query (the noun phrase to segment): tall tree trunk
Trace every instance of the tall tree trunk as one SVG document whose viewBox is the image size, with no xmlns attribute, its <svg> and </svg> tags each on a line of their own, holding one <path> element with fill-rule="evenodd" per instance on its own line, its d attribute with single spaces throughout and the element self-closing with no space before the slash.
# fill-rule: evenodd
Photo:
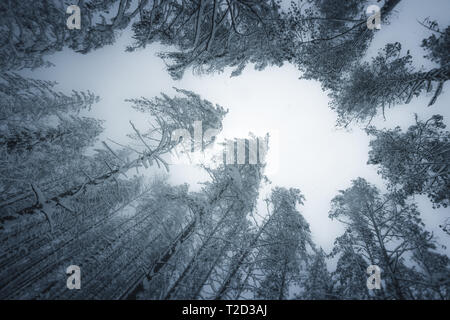
<svg viewBox="0 0 450 320">
<path fill-rule="evenodd" d="M 264 224 L 253 238 L 248 247 L 244 249 L 240 256 L 238 260 L 231 269 L 227 275 L 224 282 L 220 288 L 214 299 L 218 300 L 222 299 L 226 292 L 234 277 L 237 273 L 241 267 L 244 261 L 248 256 L 251 251 L 252 247 L 256 244 L 272 217 L 272 215 Z"/>
<path fill-rule="evenodd" d="M 145 278 L 149 283 L 154 277 L 167 263 L 176 252 L 177 247 L 189 239 L 194 232 L 198 222 L 206 213 L 201 208 L 194 219 L 184 229 L 180 235 L 165 249 L 161 258 L 157 262 L 153 264 L 149 272 L 138 279 L 122 294 L 120 298 L 129 300 L 132 299 L 136 299 L 138 294 L 144 290 L 143 282 Z M 209 207 L 213 206 L 219 199 L 220 201 L 221 196 L 229 186 L 229 183 L 226 183 L 225 185 L 218 193 L 209 203 Z M 199 208 L 194 202 L 193 200 L 187 199 L 195 208 Z"/>
<path fill-rule="evenodd" d="M 373 225 L 380 248 L 382 254 L 382 258 L 385 266 L 386 266 L 388 273 L 393 285 L 395 293 L 397 299 L 404 300 L 406 300 L 404 296 L 397 278 L 393 270 L 392 269 L 392 262 L 388 255 L 382 238 L 381 233 L 371 211 L 369 215 Z"/>
<path fill-rule="evenodd" d="M 386 0 L 386 1 L 384 5 L 381 9 L 381 17 L 383 18 L 385 16 L 389 15 L 395 7 L 399 4 L 401 0 Z"/>
<path fill-rule="evenodd" d="M 230 207 L 217 224 L 213 230 L 208 236 L 208 237 L 204 242 L 202 245 L 193 256 L 188 264 L 185 268 L 183 272 L 178 278 L 168 291 L 163 300 L 167 300 L 171 298 L 178 286 L 184 279 L 188 274 L 194 265 L 196 261 L 196 260 L 203 252 L 209 243 L 209 242 L 223 224 L 223 223 L 228 215 L 230 209 Z"/>
</svg>

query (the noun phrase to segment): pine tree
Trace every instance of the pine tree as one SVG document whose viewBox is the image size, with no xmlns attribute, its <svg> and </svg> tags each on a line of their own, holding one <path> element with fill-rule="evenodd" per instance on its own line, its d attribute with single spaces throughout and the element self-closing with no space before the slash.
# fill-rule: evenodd
<svg viewBox="0 0 450 320">
<path fill-rule="evenodd" d="M 80 9 L 80 29 L 70 30 L 65 23 L 69 16 L 66 12 L 68 5 L 58 0 L 38 1 L 16 1 L 8 0 L 0 3 L 0 9 L 2 16 L 0 23 L 0 41 L 2 45 L 0 49 L 0 72 L 18 70 L 24 68 L 34 68 L 52 65 L 44 58 L 67 47 L 77 52 L 85 54 L 91 51 L 114 43 L 119 31 L 124 30 L 137 15 L 142 13 L 145 7 L 158 1 L 140 0 L 136 1 L 128 0 L 106 0 L 102 1 L 92 0 L 78 2 L 77 4 Z M 115 15 L 108 19 L 108 15 L 112 10 L 117 10 Z"/>
<path fill-rule="evenodd" d="M 255 266 L 261 275 L 256 294 L 256 298 L 261 299 L 276 299 L 283 300 L 289 298 L 292 287 L 300 284 L 300 279 L 299 275 L 304 272 L 308 264 L 309 256 L 314 250 L 314 246 L 312 242 L 308 223 L 301 215 L 296 208 L 296 204 L 303 204 L 303 196 L 298 189 L 277 188 L 273 188 L 269 201 L 272 208 L 271 219 L 261 237 L 261 246 L 258 250 L 257 259 L 262 261 Z"/>
<path fill-rule="evenodd" d="M 324 89 L 333 89 L 339 86 L 343 74 L 351 70 L 354 63 L 360 61 L 366 52 L 376 31 L 370 30 L 367 26 L 366 8 L 372 3 L 368 1 L 353 0 L 342 3 L 332 0 L 316 0 L 306 4 L 300 5 L 293 3 L 284 17 L 285 23 L 283 33 L 290 43 L 288 60 L 295 64 L 302 73 L 302 77 L 306 79 L 314 79 L 320 81 Z M 384 2 L 380 12 L 382 25 L 388 22 L 392 12 L 401 0 L 389 0 Z"/>
<path fill-rule="evenodd" d="M 197 299 L 209 277 L 204 276 L 211 273 L 225 253 L 226 245 L 220 239 L 238 238 L 239 231 L 246 225 L 246 216 L 253 210 L 262 176 L 262 165 L 245 164 L 239 165 L 230 165 L 220 164 L 217 169 L 205 168 L 212 180 L 206 183 L 204 189 L 199 193 L 177 195 L 170 197 L 184 203 L 192 214 L 186 224 L 166 246 L 159 255 L 158 259 L 148 264 L 148 272 L 124 292 L 123 298 L 136 298 L 142 295 L 157 298 L 182 298 Z M 193 252 L 185 258 L 185 262 L 180 263 L 183 269 L 181 271 L 175 270 L 179 277 L 158 295 L 161 286 L 155 283 L 169 266 L 169 262 L 173 260 L 183 248 L 187 248 L 187 243 L 192 244 Z"/>
<path fill-rule="evenodd" d="M 268 0 L 253 2 L 232 0 L 194 1 L 184 1 L 182 5 L 175 1 L 163 1 L 155 5 L 152 10 L 145 11 L 140 20 L 133 24 L 134 38 L 136 42 L 127 49 L 132 51 L 154 42 L 160 42 L 165 45 L 176 47 L 175 51 L 161 53 L 160 56 L 165 59 L 168 66 L 168 71 L 174 79 L 181 79 L 186 69 L 192 67 L 195 72 L 221 72 L 226 67 L 234 67 L 233 76 L 239 75 L 248 63 L 254 63 L 256 69 L 260 70 L 269 65 L 281 65 L 284 59 L 284 45 L 279 33 L 281 21 L 279 9 L 279 1 Z"/>
<path fill-rule="evenodd" d="M 322 248 L 315 250 L 314 254 L 311 256 L 307 265 L 306 271 L 302 277 L 299 289 L 301 292 L 295 298 L 309 300 L 325 300 L 342 298 L 342 296 L 335 293 L 335 291 L 333 287 L 335 282 L 327 268 L 326 255 Z"/>
<path fill-rule="evenodd" d="M 142 133 L 131 123 L 134 133 L 133 137 L 141 144 L 141 149 L 126 147 L 135 154 L 135 158 L 131 160 L 127 157 L 119 157 L 105 142 L 104 144 L 110 153 L 109 157 L 114 159 L 113 162 L 101 159 L 108 169 L 93 176 L 89 176 L 79 183 L 74 183 L 69 187 L 45 199 L 41 198 L 33 204 L 20 209 L 12 216 L 7 216 L 10 220 L 28 214 L 33 214 L 44 206 L 51 206 L 65 201 L 80 192 L 86 192 L 86 188 L 99 185 L 106 181 L 114 179 L 132 169 L 137 169 L 142 166 L 147 167 L 155 163 L 159 166 L 163 165 L 168 170 L 168 162 L 161 157 L 169 152 L 180 142 L 172 140 L 173 131 L 180 128 L 190 129 L 193 125 L 193 119 L 205 122 L 205 128 L 209 126 L 221 128 L 221 121 L 226 112 L 219 106 L 213 106 L 210 102 L 202 100 L 195 93 L 178 90 L 188 97 L 184 98 L 176 97 L 172 99 L 166 96 L 162 99 L 156 98 L 152 100 L 143 99 L 139 100 L 129 100 L 135 103 L 135 107 L 144 112 L 149 112 L 154 121 L 154 127 L 148 130 L 148 132 Z M 165 109 L 168 104 L 172 107 Z"/>
<path fill-rule="evenodd" d="M 437 282 L 431 283 L 418 293 L 411 290 L 408 276 L 416 272 L 422 274 L 423 270 L 416 270 L 413 265 L 414 260 L 410 258 L 410 254 L 416 254 L 422 250 L 432 255 L 430 250 L 434 245 L 433 237 L 424 230 L 420 215 L 415 205 L 406 203 L 404 197 L 398 194 L 392 193 L 381 195 L 378 189 L 361 178 L 352 181 L 352 186 L 342 192 L 332 200 L 332 208 L 330 212 L 330 218 L 340 221 L 345 227 L 345 233 L 336 243 L 335 252 L 340 252 L 344 256 L 350 254 L 349 258 L 354 259 L 359 267 L 352 270 L 338 268 L 336 278 L 344 280 L 346 285 L 347 279 L 356 280 L 356 286 L 362 279 L 361 273 L 364 269 L 361 264 L 363 259 L 367 265 L 377 265 L 382 269 L 383 291 L 382 296 L 386 299 L 417 299 L 424 290 L 430 290 L 436 287 L 447 286 L 442 278 Z M 444 265 L 441 264 L 440 270 L 447 270 L 448 266 L 444 260 Z M 364 297 L 365 293 L 360 290 L 359 296 Z M 357 259 L 354 253 L 360 257 Z"/>
<path fill-rule="evenodd" d="M 365 62 L 355 65 L 351 71 L 343 77 L 341 84 L 329 95 L 332 99 L 330 105 L 338 114 L 338 125 L 348 126 L 352 121 L 359 122 L 370 122 L 372 118 L 376 116 L 381 108 L 383 116 L 385 108 L 404 103 L 409 103 L 414 96 L 418 96 L 424 92 L 432 92 L 434 83 L 438 84 L 430 101 L 429 106 L 433 104 L 441 93 L 444 83 L 450 78 L 450 68 L 448 64 L 426 71 L 416 71 L 412 65 L 412 58 L 408 51 L 405 55 L 401 56 L 401 43 L 388 44 L 370 63 Z"/>
<path fill-rule="evenodd" d="M 74 168 L 86 162 L 88 158 L 84 156 L 84 152 L 94 144 L 102 129 L 102 122 L 93 118 L 81 117 L 77 114 L 82 110 L 90 108 L 98 99 L 94 94 L 74 91 L 71 96 L 54 90 L 55 83 L 29 79 L 13 74 L 5 74 L 1 76 L 5 82 L 0 85 L 1 106 L 0 127 L 0 146 L 2 150 L 0 171 L 3 178 L 0 187 L 2 191 L 0 202 L 2 213 L 0 220 L 13 219 L 16 212 L 30 205 L 37 200 L 37 190 L 44 193 L 58 192 L 62 186 L 72 178 L 68 173 L 74 173 Z"/>
<path fill-rule="evenodd" d="M 373 139 L 370 143 L 369 159 L 368 164 L 378 165 L 380 175 L 386 179 L 393 188 L 402 190 L 405 195 L 426 194 L 437 208 L 441 205 L 445 207 L 449 206 L 450 196 L 449 168 L 450 160 L 450 134 L 445 129 L 442 116 L 436 115 L 425 121 L 419 121 L 416 115 L 416 124 L 411 126 L 404 133 L 399 127 L 389 130 L 378 130 L 371 126 L 367 131 Z"/>
<path fill-rule="evenodd" d="M 65 268 L 72 264 L 78 265 L 88 272 L 91 266 L 102 259 L 99 248 L 94 249 L 96 245 L 103 242 L 108 228 L 123 208 L 140 196 L 144 192 L 141 188 L 142 183 L 139 178 L 128 181 L 118 180 L 118 185 L 112 183 L 104 185 L 78 197 L 75 201 L 62 207 L 56 208 L 50 226 L 42 216 L 27 219 L 26 223 L 17 224 L 2 235 L 2 246 L 7 254 L 2 257 L 2 289 L 0 295 L 4 298 L 27 298 L 31 299 L 40 298 L 46 299 L 55 298 L 60 298 L 62 294 L 68 294 L 65 284 Z"/>
</svg>

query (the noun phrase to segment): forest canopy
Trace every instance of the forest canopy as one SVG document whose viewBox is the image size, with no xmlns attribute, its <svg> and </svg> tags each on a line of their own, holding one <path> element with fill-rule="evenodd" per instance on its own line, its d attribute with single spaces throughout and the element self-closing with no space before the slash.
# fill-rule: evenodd
<svg viewBox="0 0 450 320">
<path fill-rule="evenodd" d="M 61 0 L 40 1 L 1 1 L 0 11 L 0 299 L 206 299 L 399 300 L 450 300 L 450 260 L 443 247 L 449 244 L 450 216 L 440 225 L 428 225 L 417 199 L 424 194 L 433 208 L 447 208 L 450 203 L 450 135 L 444 117 L 436 112 L 425 120 L 404 106 L 425 96 L 427 102 L 422 108 L 434 108 L 444 100 L 450 77 L 450 27 L 429 19 L 420 22 L 428 37 L 416 40 L 431 67 L 420 67 L 399 33 L 395 42 L 386 43 L 372 57 L 367 54 L 379 30 L 368 28 L 368 0 L 311 0 L 288 3 L 280 0 L 78 0 L 80 28 L 68 29 L 66 5 Z M 125 30 L 130 30 L 125 59 L 132 60 L 135 53 L 157 46 L 167 73 L 173 81 L 183 81 L 191 71 L 195 77 L 229 72 L 233 82 L 251 66 L 261 74 L 271 67 L 293 66 L 301 79 L 318 82 L 336 117 L 336 130 L 362 129 L 370 139 L 367 164 L 374 167 L 382 180 L 383 186 L 356 175 L 345 189 L 337 191 L 330 203 L 329 219 L 343 230 L 328 252 L 319 246 L 304 212 L 308 197 L 296 186 L 272 185 L 266 173 L 272 136 L 228 137 L 212 162 L 199 166 L 206 177 L 197 190 L 188 184 L 170 183 L 171 158 L 185 145 L 187 154 L 198 146 L 202 151 L 217 141 L 206 133 L 211 129 L 217 135 L 225 129 L 233 106 L 222 106 L 192 91 L 177 86 L 154 96 L 131 96 L 117 103 L 139 114 L 146 124 L 142 126 L 130 121 L 126 144 L 103 136 L 107 122 L 89 113 L 103 98 L 88 90 L 59 91 L 58 83 L 28 76 L 43 68 L 51 68 L 54 54 L 72 52 L 88 57 L 114 45 Z M 382 128 L 373 123 L 378 116 L 389 117 L 388 108 L 400 108 L 416 122 L 406 127 Z M 402 0 L 378 0 L 381 25 L 395 21 Z M 81 290 L 69 290 L 67 267 L 77 265 L 83 274 Z M 375 290 L 368 286 L 368 266 L 377 266 L 381 271 L 381 287 Z M 200 137 L 209 136 L 207 141 L 197 139 L 195 122 L 202 122 Z M 429 231 L 439 227 L 446 239 Z M 270 192 L 263 199 L 261 190 L 270 186 Z M 301 139 L 294 148 L 301 148 Z"/>
</svg>

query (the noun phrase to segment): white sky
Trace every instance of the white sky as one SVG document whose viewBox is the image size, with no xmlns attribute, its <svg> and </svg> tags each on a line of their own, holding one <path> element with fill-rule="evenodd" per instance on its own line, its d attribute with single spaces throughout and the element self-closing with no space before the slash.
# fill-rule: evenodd
<svg viewBox="0 0 450 320">
<path fill-rule="evenodd" d="M 65 50 L 48 58 L 56 67 L 21 73 L 34 78 L 58 81 L 59 89 L 66 92 L 73 90 L 90 90 L 101 97 L 101 101 L 94 106 L 90 115 L 106 120 L 103 137 L 123 141 L 126 134 L 131 132 L 128 121 L 131 120 L 141 127 L 146 124 L 143 115 L 133 111 L 124 99 L 144 96 L 150 98 L 162 92 L 173 95 L 173 86 L 194 91 L 204 98 L 228 108 L 229 112 L 224 121 L 221 137 L 246 137 L 250 131 L 260 136 L 269 131 L 277 134 L 278 138 L 270 141 L 272 145 L 269 157 L 278 157 L 278 169 L 268 175 L 273 184 L 262 191 L 262 198 L 272 186 L 295 187 L 300 189 L 307 199 L 301 211 L 311 226 L 313 240 L 327 251 L 331 250 L 334 240 L 342 231 L 340 224 L 327 218 L 331 199 L 342 189 L 349 187 L 351 180 L 361 176 L 382 188 L 382 180 L 376 173 L 376 168 L 367 164 L 369 139 L 359 127 L 353 127 L 350 132 L 335 128 L 336 115 L 328 106 L 328 98 L 317 82 L 298 79 L 301 73 L 288 63 L 281 68 L 271 67 L 259 72 L 248 66 L 238 78 L 229 78 L 230 70 L 222 74 L 197 76 L 188 71 L 181 81 L 173 81 L 165 70 L 165 64 L 154 54 L 164 48 L 157 45 L 148 46 L 145 50 L 132 53 L 124 52 L 126 45 L 131 43 L 131 32 L 127 29 L 113 46 L 109 46 L 85 55 Z M 404 0 L 397 6 L 390 25 L 383 25 L 376 35 L 369 52 L 371 56 L 388 42 L 399 41 L 405 50 L 410 49 L 418 66 L 432 67 L 430 62 L 422 58 L 423 52 L 418 44 L 431 33 L 417 23 L 427 17 L 437 20 L 443 26 L 449 25 L 450 0 Z M 400 105 L 386 112 L 387 122 L 377 118 L 374 123 L 380 128 L 398 125 L 404 128 L 413 123 L 416 112 L 422 120 L 438 113 L 444 115 L 444 119 L 449 125 L 450 113 L 450 88 L 447 82 L 436 104 L 430 108 L 426 107 L 430 97 L 415 99 L 408 105 Z M 419 203 L 428 229 L 434 231 L 441 244 L 450 245 L 450 239 L 437 227 L 449 213 L 449 209 L 433 210 L 425 197 L 418 197 Z M 200 187 L 195 183 L 206 180 L 206 175 L 193 166 L 175 165 L 171 168 L 170 181 L 176 184 L 188 182 L 194 190 Z M 277 149 L 277 156 L 272 153 Z"/>
</svg>

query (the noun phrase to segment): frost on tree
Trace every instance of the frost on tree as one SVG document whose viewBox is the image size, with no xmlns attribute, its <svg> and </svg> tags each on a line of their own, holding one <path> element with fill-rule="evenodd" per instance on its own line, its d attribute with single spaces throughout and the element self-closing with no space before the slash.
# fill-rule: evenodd
<svg viewBox="0 0 450 320">
<path fill-rule="evenodd" d="M 337 288 L 343 298 L 374 299 L 422 299 L 426 297 L 437 299 L 448 297 L 448 268 L 449 260 L 447 256 L 435 253 L 436 243 L 432 234 L 425 230 L 416 205 L 406 200 L 403 195 L 396 193 L 381 194 L 377 188 L 361 178 L 352 181 L 351 187 L 341 191 L 332 201 L 332 206 L 329 217 L 343 224 L 345 229 L 344 234 L 336 239 L 333 254 L 339 256 L 338 265 L 336 272 Z M 380 291 L 368 292 L 360 285 L 363 280 L 360 272 L 370 265 L 378 265 L 383 271 L 383 279 L 384 283 Z M 436 269 L 428 269 L 427 255 L 434 260 L 441 262 L 434 264 Z M 358 287 L 358 291 L 352 292 L 346 290 L 347 286 Z M 354 264 L 351 269 L 349 263 Z"/>
<path fill-rule="evenodd" d="M 184 1 L 182 5 L 177 1 L 163 1 L 150 10 L 145 10 L 140 20 L 133 24 L 133 28 L 135 43 L 127 49 L 132 51 L 145 46 L 154 42 L 159 42 L 165 45 L 174 46 L 176 50 L 159 54 L 166 61 L 170 75 L 175 79 L 181 79 L 186 69 L 191 68 L 196 72 L 201 73 L 221 72 L 226 67 L 234 67 L 232 75 L 239 75 L 245 66 L 249 63 L 254 63 L 256 69 L 260 70 L 269 65 L 281 65 L 284 59 L 284 46 L 280 31 L 281 18 L 278 1 L 270 1 L 266 0 L 255 2 L 228 0 L 216 0 Z"/>
<path fill-rule="evenodd" d="M 450 66 L 448 61 L 439 60 L 445 64 L 427 71 L 417 70 L 413 67 L 412 58 L 408 51 L 403 55 L 401 51 L 401 44 L 397 42 L 386 45 L 371 62 L 362 62 L 354 66 L 351 71 L 343 76 L 343 82 L 337 89 L 330 93 L 331 98 L 330 107 L 338 113 L 338 124 L 346 126 L 353 122 L 370 122 L 380 111 L 384 117 L 384 109 L 403 103 L 409 103 L 413 97 L 425 94 L 430 96 L 428 106 L 433 105 L 442 92 L 444 83 L 450 78 Z"/>
<path fill-rule="evenodd" d="M 256 299 L 275 299 L 282 300 L 290 298 L 293 287 L 300 285 L 301 275 L 306 270 L 310 257 L 314 251 L 315 247 L 311 239 L 309 225 L 300 213 L 296 208 L 297 203 L 302 205 L 304 198 L 298 189 L 288 189 L 276 187 L 272 191 L 268 203 L 272 209 L 270 219 L 260 239 L 263 245 L 258 249 L 257 258 L 260 262 L 256 263 L 255 270 L 259 270 L 261 274 L 255 295 Z"/>
<path fill-rule="evenodd" d="M 172 130 L 179 127 L 190 129 L 194 119 L 220 129 L 225 110 L 188 91 L 178 90 L 184 96 L 172 98 L 165 95 L 161 98 L 134 100 L 149 117 L 152 127 L 144 132 L 131 123 L 133 133 L 129 136 L 139 144 L 121 146 L 117 149 L 104 142 L 101 148 L 87 155 L 86 149 L 92 146 L 101 130 L 101 121 L 78 116 L 80 110 L 89 108 L 98 98 L 91 94 L 74 92 L 71 96 L 52 90 L 54 83 L 25 79 L 12 74 L 1 87 L 4 106 L 1 120 L 2 174 L 8 179 L 2 180 L 1 219 L 2 264 L 0 298 L 60 298 L 63 293 L 66 298 L 120 298 L 129 284 L 146 274 L 150 261 L 157 261 L 169 246 L 169 257 L 182 252 L 175 238 L 191 220 L 189 210 L 196 201 L 184 202 L 187 186 L 171 187 L 161 181 L 147 182 L 138 174 L 130 173 L 136 169 L 151 165 L 169 166 L 163 156 L 171 151 L 177 142 L 171 139 Z M 83 268 L 83 292 L 67 291 L 59 278 L 67 265 L 76 264 Z"/>
<path fill-rule="evenodd" d="M 367 21 L 368 17 L 365 13 L 366 9 L 371 3 L 370 1 L 350 0 L 343 2 L 332 0 L 314 0 L 306 4 L 301 2 L 297 5 L 294 1 L 285 15 L 283 15 L 284 21 L 282 32 L 285 38 L 289 40 L 287 60 L 296 65 L 302 73 L 302 77 L 306 79 L 314 79 L 320 81 L 324 89 L 334 89 L 339 87 L 343 74 L 351 70 L 354 63 L 360 61 L 366 52 L 374 36 L 374 31 L 367 29 Z M 392 13 L 396 8 L 400 0 L 388 0 L 383 3 L 380 12 L 382 25 L 388 22 L 392 17 Z"/>
<path fill-rule="evenodd" d="M 139 0 L 135 1 L 127 0 L 109 0 L 101 1 L 91 0 L 73 2 L 80 7 L 81 29 L 69 29 L 65 23 L 69 16 L 66 11 L 69 4 L 59 0 L 50 0 L 48 1 L 1 1 L 0 6 L 2 17 L 0 24 L 0 71 L 7 71 L 25 68 L 35 68 L 43 66 L 51 66 L 52 64 L 45 60 L 46 56 L 62 50 L 67 47 L 77 52 L 85 54 L 91 51 L 114 43 L 119 32 L 127 27 L 142 11 L 145 5 L 149 6 L 155 1 Z"/>
<path fill-rule="evenodd" d="M 403 191 L 406 195 L 421 194 L 426 194 L 435 206 L 448 206 L 450 202 L 450 133 L 446 131 L 442 116 L 436 115 L 425 121 L 419 121 L 416 114 L 416 124 L 411 126 L 404 132 L 398 127 L 388 130 L 381 130 L 371 127 L 366 131 L 373 138 L 370 144 L 369 159 L 368 164 L 378 165 L 380 175 L 387 180 L 393 188 Z"/>
</svg>

